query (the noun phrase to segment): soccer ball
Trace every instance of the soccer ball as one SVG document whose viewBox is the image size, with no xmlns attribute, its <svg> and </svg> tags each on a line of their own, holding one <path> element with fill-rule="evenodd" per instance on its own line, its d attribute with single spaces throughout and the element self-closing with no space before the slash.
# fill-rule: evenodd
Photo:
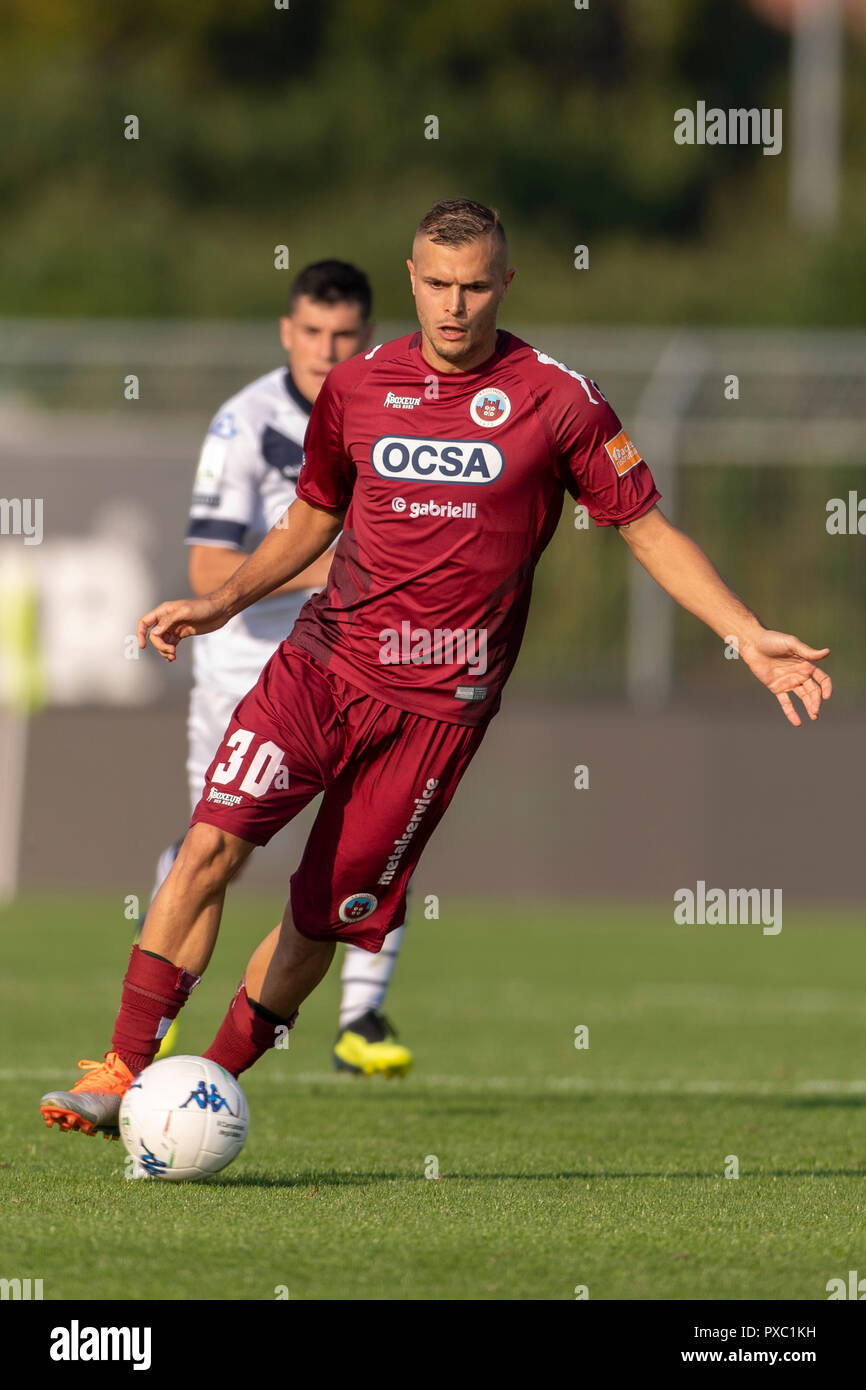
<svg viewBox="0 0 866 1390">
<path fill-rule="evenodd" d="M 148 1175 L 170 1181 L 195 1181 L 220 1171 L 236 1158 L 246 1141 L 250 1116 L 246 1099 L 237 1080 L 214 1062 L 199 1056 L 181 1055 L 153 1063 L 137 1076 L 121 1101 L 119 1116 L 120 1133 L 127 1150 Z"/>
</svg>

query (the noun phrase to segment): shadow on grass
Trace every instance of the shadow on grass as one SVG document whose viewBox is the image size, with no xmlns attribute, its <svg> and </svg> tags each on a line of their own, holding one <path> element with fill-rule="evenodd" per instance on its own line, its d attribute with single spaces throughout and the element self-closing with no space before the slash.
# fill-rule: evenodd
<svg viewBox="0 0 866 1390">
<path fill-rule="evenodd" d="M 372 1085 L 361 1086 L 351 1080 L 346 1083 L 348 1099 L 377 1106 L 393 1104 L 403 1109 L 413 1105 L 423 1105 L 424 1109 L 450 1114 L 474 1114 L 488 1117 L 492 1114 L 524 1109 L 530 1105 L 586 1110 L 591 1106 L 626 1106 L 636 1102 L 661 1108 L 710 1107 L 716 1108 L 721 1104 L 730 1105 L 759 1106 L 763 1108 L 824 1108 L 856 1109 L 866 1107 L 866 1095 L 794 1095 L 782 1093 L 738 1093 L 734 1091 L 689 1091 L 685 1089 L 642 1093 L 599 1090 L 578 1090 L 505 1092 L 498 1090 L 474 1092 L 467 1086 L 465 1096 L 456 1095 L 445 1088 L 413 1090 L 406 1088 L 374 1089 Z M 335 1090 L 312 1082 L 304 1100 L 333 1103 Z M 350 1096 L 348 1088 L 353 1086 L 358 1087 Z"/>
<path fill-rule="evenodd" d="M 432 1181 L 514 1182 L 595 1181 L 650 1179 L 658 1181 L 681 1180 L 725 1180 L 720 1171 L 674 1172 L 644 1171 L 577 1170 L 539 1173 L 462 1172 L 442 1175 L 438 1180 L 427 1179 L 423 1172 L 393 1171 L 358 1173 L 338 1172 L 331 1170 L 326 1172 L 310 1172 L 284 1177 L 263 1173 L 245 1173 L 223 1178 L 215 1177 L 214 1182 L 223 1187 L 313 1189 L 312 1195 L 323 1188 L 361 1188 L 386 1182 L 410 1183 Z M 739 1178 L 815 1178 L 866 1177 L 866 1165 L 851 1169 L 789 1169 L 741 1170 Z"/>
<path fill-rule="evenodd" d="M 866 1106 L 866 1096 L 833 1097 L 821 1096 L 805 1096 L 801 1097 L 789 1097 L 783 1102 L 786 1107 L 799 1108 L 861 1108 Z"/>
</svg>

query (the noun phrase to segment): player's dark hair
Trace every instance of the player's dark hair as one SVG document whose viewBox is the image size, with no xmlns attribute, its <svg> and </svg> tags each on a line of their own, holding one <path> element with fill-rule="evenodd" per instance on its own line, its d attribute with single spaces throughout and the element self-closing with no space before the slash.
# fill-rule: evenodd
<svg viewBox="0 0 866 1390">
<path fill-rule="evenodd" d="M 365 273 L 351 264 L 335 259 L 328 259 L 308 265 L 298 273 L 291 285 L 288 302 L 288 314 L 292 314 L 300 297 L 307 296 L 316 302 L 329 304 L 353 302 L 360 306 L 363 319 L 369 319 L 372 303 L 372 293 L 369 281 Z"/>
<path fill-rule="evenodd" d="M 506 235 L 497 211 L 470 199 L 460 198 L 439 201 L 431 208 L 418 225 L 416 235 L 421 235 L 438 244 L 453 246 L 462 246 L 484 236 L 494 235 L 503 246 L 507 246 Z"/>
</svg>

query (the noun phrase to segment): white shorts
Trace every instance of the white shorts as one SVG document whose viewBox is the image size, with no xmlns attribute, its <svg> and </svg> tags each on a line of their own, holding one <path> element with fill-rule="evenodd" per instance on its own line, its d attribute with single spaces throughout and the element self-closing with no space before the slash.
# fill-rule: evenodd
<svg viewBox="0 0 866 1390">
<path fill-rule="evenodd" d="M 238 700 L 234 695 L 195 684 L 191 690 L 188 717 L 188 746 L 187 769 L 191 807 L 191 811 L 195 809 L 202 794 L 206 772 L 221 742 Z"/>
</svg>

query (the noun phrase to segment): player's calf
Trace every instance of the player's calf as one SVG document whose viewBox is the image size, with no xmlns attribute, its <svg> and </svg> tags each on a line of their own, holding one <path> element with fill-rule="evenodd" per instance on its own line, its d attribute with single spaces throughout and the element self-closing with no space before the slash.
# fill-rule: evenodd
<svg viewBox="0 0 866 1390">
<path fill-rule="evenodd" d="M 103 1063 L 82 1063 L 88 1074 L 68 1090 L 49 1092 L 39 1106 L 47 1125 L 90 1133 L 116 1134 L 120 1100 L 136 1075 L 153 1062 L 159 1046 L 209 961 L 218 930 L 225 887 L 251 852 L 253 845 L 203 823 L 192 828 L 159 895 L 148 913 L 140 943 L 132 948 L 111 1046 Z"/>
<path fill-rule="evenodd" d="M 287 906 L 283 922 L 262 941 L 251 958 L 245 975 L 213 1042 L 204 1055 L 236 1076 L 250 1067 L 294 1026 L 300 1006 L 325 975 L 334 955 L 335 943 L 307 939 L 297 932 L 291 920 L 291 911 Z"/>
<path fill-rule="evenodd" d="M 140 943 L 144 950 L 173 961 L 181 962 L 189 970 L 200 974 L 206 966 L 216 941 L 226 887 L 255 848 L 253 844 L 216 827 L 200 822 L 192 826 L 168 875 L 146 916 Z"/>
</svg>

